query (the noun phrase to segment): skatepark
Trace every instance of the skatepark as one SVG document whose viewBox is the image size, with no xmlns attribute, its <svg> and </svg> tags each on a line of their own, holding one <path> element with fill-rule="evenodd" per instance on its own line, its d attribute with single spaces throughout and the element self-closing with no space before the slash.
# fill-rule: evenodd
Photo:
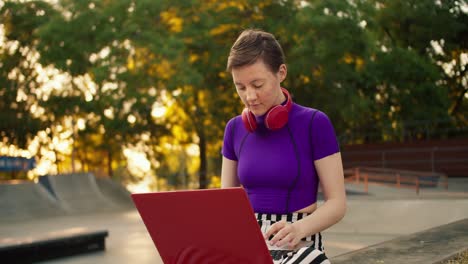
<svg viewBox="0 0 468 264">
<path fill-rule="evenodd" d="M 46 241 L 82 233 L 104 232 L 101 238 L 105 240 L 105 248 L 72 256 L 62 257 L 51 260 L 45 260 L 39 263 L 60 263 L 67 264 L 92 263 L 162 263 L 141 219 L 132 202 L 126 189 L 109 179 L 96 178 L 91 174 L 74 174 L 72 175 L 41 176 L 38 183 L 30 183 L 0 184 L 0 248 L 23 244 L 33 241 Z M 468 218 L 468 178 L 449 179 L 448 189 L 440 187 L 422 188 L 418 194 L 412 189 L 398 188 L 382 185 L 369 185 L 365 192 L 362 184 L 347 183 L 348 210 L 344 219 L 336 225 L 323 232 L 326 253 L 332 261 L 348 254 L 419 232 L 445 225 Z M 458 252 L 463 248 L 458 247 L 448 254 Z M 417 258 L 422 253 L 414 252 L 413 257 Z M 410 263 L 429 263 L 422 261 Z"/>
</svg>

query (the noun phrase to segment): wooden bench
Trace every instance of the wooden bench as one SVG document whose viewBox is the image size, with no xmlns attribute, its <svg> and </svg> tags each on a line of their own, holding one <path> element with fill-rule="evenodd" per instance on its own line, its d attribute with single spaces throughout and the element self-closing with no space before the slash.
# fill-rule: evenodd
<svg viewBox="0 0 468 264">
<path fill-rule="evenodd" d="M 91 231 L 78 229 L 69 231 L 65 230 L 38 238 L 23 238 L 19 239 L 15 238 L 0 238 L 0 262 L 5 263 L 29 263 L 53 259 L 80 254 L 105 250 L 105 239 L 108 235 L 108 231 L 106 230 Z"/>
</svg>

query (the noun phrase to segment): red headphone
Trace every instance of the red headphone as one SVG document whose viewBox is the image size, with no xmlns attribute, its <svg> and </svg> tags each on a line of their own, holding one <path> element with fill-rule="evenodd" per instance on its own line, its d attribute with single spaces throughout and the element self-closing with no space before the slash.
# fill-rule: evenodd
<svg viewBox="0 0 468 264">
<path fill-rule="evenodd" d="M 278 105 L 274 106 L 267 111 L 264 122 L 266 127 L 271 130 L 276 130 L 282 128 L 287 123 L 288 119 L 288 114 L 292 106 L 292 100 L 289 93 L 285 88 L 281 88 L 283 93 L 286 97 L 287 101 L 285 105 Z M 254 132 L 257 128 L 257 124 L 255 116 L 248 108 L 244 108 L 242 115 L 242 120 L 246 129 L 250 132 Z"/>
</svg>

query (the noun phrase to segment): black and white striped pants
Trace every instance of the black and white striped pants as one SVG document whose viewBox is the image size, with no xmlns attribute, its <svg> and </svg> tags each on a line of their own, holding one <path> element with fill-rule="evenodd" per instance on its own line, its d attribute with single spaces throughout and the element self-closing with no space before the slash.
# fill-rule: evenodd
<svg viewBox="0 0 468 264">
<path fill-rule="evenodd" d="M 300 243 L 300 247 L 295 250 L 287 250 L 275 247 L 269 246 L 270 253 L 275 264 L 331 264 L 324 252 L 324 247 L 322 241 L 322 235 L 319 233 L 313 235 L 303 238 Z M 284 220 L 289 223 L 293 223 L 307 216 L 309 214 L 303 213 L 273 214 L 255 213 L 256 218 L 262 232 L 265 233 L 271 225 L 282 220 Z"/>
</svg>

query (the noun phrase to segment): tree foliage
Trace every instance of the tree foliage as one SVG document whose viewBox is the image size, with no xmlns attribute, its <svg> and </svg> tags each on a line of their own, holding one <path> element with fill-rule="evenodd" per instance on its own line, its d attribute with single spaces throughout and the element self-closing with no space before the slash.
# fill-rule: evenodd
<svg viewBox="0 0 468 264">
<path fill-rule="evenodd" d="M 223 130 L 227 120 L 241 112 L 242 107 L 225 67 L 229 49 L 239 33 L 246 28 L 262 28 L 277 36 L 285 51 L 289 70 L 284 86 L 290 89 L 296 102 L 325 111 L 332 119 L 342 144 L 387 141 L 417 140 L 432 134 L 439 137 L 466 135 L 468 105 L 467 64 L 467 5 L 466 1 L 366 0 L 310 0 L 170 1 L 132 0 L 84 1 L 61 0 L 54 4 L 43 1 L 7 1 L 1 8 L 4 39 L 0 48 L 0 88 L 3 143 L 24 147 L 43 130 L 51 143 L 67 129 L 73 131 L 65 136 L 73 142 L 73 152 L 53 148 L 57 165 L 76 158 L 90 170 L 105 165 L 109 173 L 126 165 L 123 149 L 138 146 L 152 163 L 152 172 L 174 184 L 198 179 L 198 186 L 203 189 L 209 185 L 210 177 L 219 175 Z M 189 153 L 194 145 L 198 146 L 196 155 Z"/>
</svg>

